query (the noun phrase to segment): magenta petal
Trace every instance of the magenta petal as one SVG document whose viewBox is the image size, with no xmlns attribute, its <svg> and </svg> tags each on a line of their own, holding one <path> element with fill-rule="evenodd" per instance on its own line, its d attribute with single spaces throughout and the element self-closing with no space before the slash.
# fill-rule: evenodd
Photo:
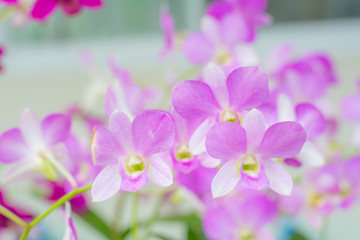
<svg viewBox="0 0 360 240">
<path fill-rule="evenodd" d="M 93 161 L 95 165 L 104 165 L 113 164 L 118 162 L 119 156 L 123 155 L 123 151 L 120 146 L 115 137 L 109 130 L 104 127 L 95 127 L 93 131 L 93 135 L 91 147 Z"/>
<path fill-rule="evenodd" d="M 44 140 L 48 146 L 51 146 L 65 140 L 67 137 L 69 133 L 71 125 L 71 121 L 69 117 L 65 115 L 61 114 L 52 114 L 45 118 L 41 123 Z"/>
<path fill-rule="evenodd" d="M 227 80 L 227 85 L 229 90 L 230 102 L 233 107 L 238 111 L 253 108 L 265 102 L 269 94 L 268 83 L 268 79 L 265 73 L 258 67 L 242 67 L 233 71 L 229 76 Z"/>
<path fill-rule="evenodd" d="M 13 128 L 3 133 L 0 138 L 0 162 L 6 164 L 21 160 L 25 156 L 29 155 L 29 150 L 25 142 L 19 129 L 17 128 Z"/>
<path fill-rule="evenodd" d="M 42 21 L 46 20 L 46 19 L 51 13 L 55 8 L 55 7 L 57 4 L 57 0 L 37 0 L 32 10 L 31 9 L 31 14 L 32 18 Z"/>
<path fill-rule="evenodd" d="M 231 192 L 236 186 L 240 180 L 241 176 L 238 165 L 238 161 L 237 161 L 232 160 L 227 162 L 223 165 L 215 176 L 212 182 L 211 186 L 212 194 L 214 198 L 221 197 Z"/>
<path fill-rule="evenodd" d="M 323 115 L 316 107 L 311 104 L 307 103 L 303 103 L 297 105 L 295 110 L 296 112 L 297 121 L 302 125 L 305 130 L 307 135 L 309 138 L 318 136 L 319 135 L 324 132 L 325 128 L 325 119 Z"/>
<path fill-rule="evenodd" d="M 230 122 L 220 122 L 213 125 L 208 132 L 206 139 L 206 147 L 209 154 L 211 156 L 218 159 L 225 159 L 223 160 L 231 159 L 235 159 L 239 157 L 239 155 L 246 152 L 246 134 L 244 129 L 239 124 Z"/>
<path fill-rule="evenodd" d="M 175 135 L 175 125 L 172 120 L 169 114 L 165 112 L 156 110 L 151 110 L 153 111 L 148 111 L 140 115 L 135 118 L 132 124 L 132 129 L 135 148 L 138 152 L 142 153 L 144 157 L 145 156 L 166 151 L 170 149 L 174 143 Z"/>
<path fill-rule="evenodd" d="M 306 134 L 304 130 L 301 125 L 295 122 L 281 122 L 273 125 L 268 128 L 265 134 L 261 146 L 257 150 L 257 152 L 262 154 L 264 157 L 277 158 L 290 158 L 296 156 L 300 151 L 302 147 L 306 140 Z"/>
<path fill-rule="evenodd" d="M 71 206 L 70 202 L 66 201 L 65 204 L 65 217 L 64 215 L 65 221 L 65 232 L 63 238 L 63 240 L 78 240 L 78 239 L 76 231 L 71 215 Z"/>
<path fill-rule="evenodd" d="M 264 135 L 266 131 L 266 124 L 264 116 L 259 110 L 255 109 L 254 109 L 249 112 L 245 115 L 243 126 L 246 132 L 247 153 L 248 152 L 252 152 L 258 147 L 259 147 L 262 141 Z"/>
<path fill-rule="evenodd" d="M 121 146 L 124 151 L 128 153 L 132 152 L 134 150 L 133 135 L 132 136 L 131 122 L 130 120 L 125 114 L 115 110 L 111 116 L 109 122 L 109 129 L 113 135 L 114 135 L 118 142 Z"/>
<path fill-rule="evenodd" d="M 98 175 L 94 181 L 91 191 L 92 201 L 97 202 L 103 201 L 111 197 L 117 193 L 120 189 L 122 181 L 122 179 L 119 173 L 118 164 L 113 164 L 105 167 Z"/>
<path fill-rule="evenodd" d="M 262 165 L 259 174 L 257 178 L 254 178 L 246 174 L 242 173 L 241 181 L 240 182 L 239 186 L 246 188 L 252 189 L 259 190 L 266 188 L 269 186 L 269 182 L 267 177 L 265 173 L 265 169 Z"/>
<path fill-rule="evenodd" d="M 269 183 L 270 188 L 274 190 L 276 192 L 283 195 L 290 195 L 292 191 L 293 183 L 293 182 L 291 177 L 283 167 L 278 163 L 270 159 L 266 160 L 268 161 L 264 161 L 266 170 L 266 175 L 268 178 L 270 185 Z"/>
<path fill-rule="evenodd" d="M 183 44 L 183 50 L 186 57 L 189 61 L 195 65 L 201 65 L 209 62 L 211 59 L 214 53 L 214 46 L 204 34 L 200 32 L 196 32 L 188 36 L 185 40 Z"/>
<path fill-rule="evenodd" d="M 148 160 L 150 164 L 148 167 L 148 176 L 151 181 L 156 184 L 160 186 L 164 186 L 165 187 L 171 185 L 173 182 L 173 177 L 172 172 L 170 168 L 160 157 L 156 156 L 152 156 L 147 159 Z"/>
<path fill-rule="evenodd" d="M 196 81 L 188 80 L 176 84 L 172 91 L 172 99 L 173 105 L 176 111 L 183 117 L 188 119 L 202 117 L 208 117 L 213 115 L 217 113 L 221 109 L 210 87 L 205 83 L 200 81 Z"/>
<path fill-rule="evenodd" d="M 79 1 L 81 5 L 89 7 L 96 8 L 101 7 L 103 5 L 102 0 L 81 0 Z"/>
</svg>

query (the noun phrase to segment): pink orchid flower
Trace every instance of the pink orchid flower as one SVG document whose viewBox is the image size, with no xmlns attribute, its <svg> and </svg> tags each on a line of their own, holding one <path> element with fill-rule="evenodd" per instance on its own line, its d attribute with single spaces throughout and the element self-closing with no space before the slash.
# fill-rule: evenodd
<svg viewBox="0 0 360 240">
<path fill-rule="evenodd" d="M 213 180 L 212 185 L 212 193 L 214 197 L 221 197 L 231 192 L 239 183 L 244 187 L 258 189 L 269 187 L 279 194 L 287 195 L 291 194 L 293 182 L 291 177 L 285 170 L 274 158 L 290 158 L 296 156 L 300 151 L 306 139 L 306 134 L 301 125 L 295 122 L 281 122 L 267 127 L 263 114 L 255 109 L 249 112 L 244 119 L 243 126 L 237 123 L 227 122 L 222 122 L 214 124 L 209 131 L 206 140 L 206 149 L 212 157 L 226 161 Z"/>
<path fill-rule="evenodd" d="M 18 5 L 18 0 L 0 0 L 0 2 L 4 3 L 6 5 L 14 5 L 12 6 Z"/>
<path fill-rule="evenodd" d="M 168 5 L 161 5 L 160 8 L 160 25 L 163 32 L 164 40 L 164 45 L 161 51 L 160 52 L 160 57 L 164 57 L 165 56 L 174 50 L 175 44 L 175 33 L 174 20 L 170 13 L 169 12 Z"/>
<path fill-rule="evenodd" d="M 57 6 L 60 6 L 65 14 L 70 16 L 79 13 L 83 7 L 84 8 L 97 9 L 103 6 L 103 4 L 102 0 L 37 0 L 34 5 L 30 13 L 32 18 L 38 21 L 46 21 L 48 18 L 54 11 Z"/>
<path fill-rule="evenodd" d="M 72 219 L 71 212 L 71 206 L 69 202 L 65 202 L 65 212 L 64 216 L 65 226 L 65 230 L 63 238 L 63 240 L 76 240 L 78 239 L 75 227 Z"/>
<path fill-rule="evenodd" d="M 113 111 L 118 110 L 124 113 L 132 119 L 135 116 L 139 115 L 145 108 L 156 104 L 159 100 L 158 96 L 160 95 L 155 89 L 151 88 L 143 88 L 136 84 L 134 82 L 130 73 L 126 70 L 118 66 L 112 58 L 110 61 L 110 67 L 113 73 L 117 79 L 114 86 L 109 86 L 106 92 L 105 99 L 105 115 L 109 118 L 113 112 Z"/>
<path fill-rule="evenodd" d="M 95 127 L 93 136 L 92 147 L 93 160 L 96 165 L 106 166 L 95 179 L 92 189 L 92 197 L 93 201 L 102 201 L 109 198 L 118 192 L 120 189 L 124 191 L 136 191 L 143 187 L 147 184 L 149 178 L 155 183 L 161 186 L 168 186 L 172 184 L 173 180 L 171 169 L 157 153 L 165 152 L 169 150 L 174 143 L 175 133 L 175 127 L 170 115 L 164 112 L 155 110 L 148 111 L 136 117 L 131 124 L 129 118 L 125 114 L 118 111 L 114 111 L 109 120 L 109 129 L 102 127 Z"/>
<path fill-rule="evenodd" d="M 189 142 L 192 136 L 197 128 L 201 123 L 202 119 L 186 119 L 180 116 L 176 111 L 172 111 L 171 115 L 173 120 L 176 127 L 176 135 L 174 145 L 170 151 L 167 157 L 172 164 L 174 170 L 180 172 L 188 173 L 200 166 L 206 167 L 213 168 L 219 165 L 220 161 L 209 156 L 206 152 L 199 154 L 192 152 L 189 148 Z"/>
<path fill-rule="evenodd" d="M 266 240 L 270 240 L 274 239 L 270 232 L 265 229 L 266 225 L 275 219 L 277 212 L 276 205 L 265 195 L 259 192 L 255 192 L 250 190 L 246 190 L 238 194 L 214 203 L 208 203 L 203 218 L 203 226 L 206 236 L 210 239 L 223 239 L 232 240 L 243 239 Z"/>
<path fill-rule="evenodd" d="M 71 121 L 66 115 L 60 114 L 53 114 L 46 117 L 40 122 L 35 114 L 32 110 L 28 109 L 22 113 L 20 121 L 20 128 L 13 128 L 3 133 L 0 138 L 0 162 L 12 165 L 4 175 L 3 177 L 3 181 L 8 182 L 17 178 L 30 171 L 40 171 L 48 178 L 54 180 L 57 178 L 57 174 L 56 170 L 63 174 L 66 179 L 75 187 L 76 183 L 73 178 L 55 157 L 55 152 L 54 152 L 56 145 L 65 141 L 70 131 Z"/>
<path fill-rule="evenodd" d="M 206 133 L 213 123 L 220 121 L 228 121 L 241 122 L 243 117 L 242 115 L 247 111 L 262 104 L 267 98 L 269 93 L 267 76 L 257 67 L 244 67 L 236 69 L 226 78 L 222 70 L 214 64 L 210 64 L 204 72 L 203 77 L 203 81 L 194 81 L 190 80 L 177 83 L 172 90 L 172 100 L 174 108 L 181 116 L 187 119 L 201 118 L 205 119 L 201 125 L 197 129 L 192 136 L 189 142 L 189 150 L 194 154 L 200 154 L 206 151 L 205 144 Z"/>
<path fill-rule="evenodd" d="M 326 122 L 325 118 L 322 113 L 318 108 L 313 105 L 309 103 L 300 103 L 295 106 L 285 94 L 281 94 L 278 96 L 277 105 L 278 121 L 295 121 L 301 124 L 305 130 L 307 135 L 307 140 L 304 145 L 296 159 L 300 161 L 300 163 L 305 163 L 311 166 L 322 166 L 325 162 L 325 155 L 322 150 L 318 145 L 316 141 L 317 137 L 321 136 L 325 132 Z M 285 162 L 290 162 L 286 159 Z"/>
<path fill-rule="evenodd" d="M 266 25 L 271 22 L 271 18 L 264 12 L 268 2 L 264 0 L 255 1 L 241 0 L 227 1 L 222 0 L 210 3 L 207 9 L 207 13 L 202 22 L 202 30 L 189 35 L 185 40 L 183 47 L 184 54 L 190 62 L 196 65 L 200 65 L 208 63 L 212 61 L 222 65 L 229 65 L 233 68 L 241 66 L 247 66 L 257 64 L 257 57 L 254 51 L 249 46 L 243 43 L 249 43 L 254 41 L 255 37 L 255 31 L 257 27 Z"/>
</svg>

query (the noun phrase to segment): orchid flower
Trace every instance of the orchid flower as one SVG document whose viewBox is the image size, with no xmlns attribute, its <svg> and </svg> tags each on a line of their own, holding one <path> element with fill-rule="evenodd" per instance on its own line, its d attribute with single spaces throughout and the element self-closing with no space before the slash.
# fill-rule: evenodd
<svg viewBox="0 0 360 240">
<path fill-rule="evenodd" d="M 281 158 L 290 158 L 296 156 L 300 151 L 306 139 L 306 134 L 301 125 L 295 122 L 281 122 L 267 127 L 263 114 L 254 108 L 245 116 L 243 126 L 237 123 L 229 122 L 222 122 L 214 124 L 209 131 L 206 140 L 206 148 L 211 157 L 226 161 L 225 162 L 213 180 L 212 185 L 212 193 L 214 197 L 220 197 L 229 193 L 240 183 L 241 186 L 249 188 L 258 189 L 269 187 L 279 194 L 287 195 L 291 194 L 293 182 L 291 177 L 281 165 L 275 160 Z"/>
<path fill-rule="evenodd" d="M 56 145 L 65 141 L 70 130 L 71 121 L 66 115 L 60 114 L 53 114 L 46 117 L 40 122 L 35 114 L 32 110 L 28 109 L 22 113 L 20 121 L 20 128 L 13 128 L 3 133 L 0 138 L 0 162 L 12 165 L 4 175 L 3 180 L 4 182 L 8 182 L 17 178 L 28 172 L 37 171 L 41 172 L 49 179 L 53 180 L 57 179 L 57 169 L 70 182 L 73 187 L 77 186 L 76 182 L 71 175 L 55 157 L 54 149 Z"/>
<path fill-rule="evenodd" d="M 200 166 L 211 168 L 213 168 L 220 164 L 220 160 L 214 159 L 205 152 L 200 154 L 196 154 L 189 149 L 189 142 L 191 138 L 195 131 L 201 123 L 202 119 L 185 119 L 179 115 L 176 111 L 172 111 L 171 115 L 176 127 L 176 134 L 175 141 L 174 145 L 170 151 L 168 157 L 175 171 L 183 172 L 188 173 Z"/>
<path fill-rule="evenodd" d="M 109 129 L 102 127 L 95 127 L 91 149 L 95 165 L 106 166 L 99 174 L 94 181 L 92 189 L 92 197 L 93 201 L 102 201 L 109 198 L 118 192 L 120 189 L 124 191 L 136 191 L 143 187 L 147 184 L 149 178 L 155 183 L 161 186 L 168 186 L 172 184 L 173 180 L 171 169 L 156 153 L 167 152 L 174 143 L 175 131 L 175 126 L 169 114 L 159 111 L 148 111 L 136 117 L 131 124 L 129 118 L 125 114 L 118 111 L 114 111 L 109 120 Z"/>
<path fill-rule="evenodd" d="M 203 122 L 193 134 L 189 142 L 189 151 L 196 155 L 206 151 L 205 144 L 205 138 L 208 130 L 214 122 L 225 121 L 242 122 L 245 112 L 263 103 L 267 98 L 269 93 L 267 76 L 257 67 L 244 67 L 235 69 L 226 79 L 222 70 L 214 64 L 210 64 L 204 72 L 203 77 L 203 81 L 194 81 L 190 80 L 181 82 L 175 85 L 172 91 L 172 98 L 174 109 L 183 117 L 187 119 L 201 118 L 205 119 Z"/>
<path fill-rule="evenodd" d="M 275 238 L 266 230 L 265 226 L 273 220 L 275 219 L 277 213 L 275 205 L 266 195 L 248 190 L 242 192 L 242 194 L 236 195 L 223 200 L 218 203 L 208 203 L 203 218 L 203 226 L 206 236 L 210 239 L 222 239 L 235 240 L 239 239 L 243 240 L 247 239 L 262 240 L 271 240 Z M 243 195 L 244 198 L 240 197 Z"/>
<path fill-rule="evenodd" d="M 160 57 L 163 57 L 170 53 L 170 52 L 174 50 L 175 44 L 175 37 L 174 20 L 170 13 L 169 12 L 168 5 L 161 5 L 160 8 L 160 25 L 163 32 L 164 38 L 164 45 L 161 51 L 160 52 Z"/>
<path fill-rule="evenodd" d="M 304 145 L 296 159 L 300 160 L 300 163 L 304 163 L 308 164 L 312 166 L 322 166 L 325 162 L 325 157 L 324 153 L 320 150 L 315 141 L 317 137 L 324 133 L 326 123 L 323 114 L 313 105 L 309 103 L 302 103 L 298 104 L 294 107 L 290 99 L 284 94 L 280 94 L 278 97 L 278 121 L 295 121 L 301 124 L 305 130 L 307 135 L 307 140 Z"/>
<path fill-rule="evenodd" d="M 231 68 L 242 66 L 248 66 L 257 63 L 257 57 L 253 50 L 248 45 L 244 44 L 254 41 L 255 37 L 255 30 L 257 27 L 267 25 L 272 19 L 264 12 L 267 4 L 267 0 L 254 1 L 242 0 L 226 1 L 222 0 L 213 2 L 207 6 L 207 13 L 202 22 L 202 30 L 191 34 L 186 38 L 183 47 L 184 52 L 189 61 L 196 65 L 200 65 L 208 63 L 212 61 L 222 65 L 228 65 L 232 66 Z"/>
<path fill-rule="evenodd" d="M 98 8 L 102 7 L 103 3 L 102 0 L 37 0 L 34 5 L 31 11 L 31 17 L 36 20 L 39 21 L 46 21 L 51 14 L 53 13 L 57 6 L 60 6 L 65 14 L 70 16 L 76 14 L 80 12 L 82 8 L 98 9 Z"/>
<path fill-rule="evenodd" d="M 69 202 L 65 202 L 65 214 L 64 218 L 65 222 L 65 230 L 63 238 L 63 240 L 76 240 L 78 239 L 76 231 L 71 215 L 71 206 Z"/>
</svg>

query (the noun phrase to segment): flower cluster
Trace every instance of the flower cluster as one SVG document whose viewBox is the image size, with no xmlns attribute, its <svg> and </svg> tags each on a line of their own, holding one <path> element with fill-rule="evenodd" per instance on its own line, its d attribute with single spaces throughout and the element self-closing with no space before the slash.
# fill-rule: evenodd
<svg viewBox="0 0 360 240">
<path fill-rule="evenodd" d="M 312 52 L 302 56 L 294 56 L 290 45 L 279 45 L 262 60 L 255 51 L 254 44 L 257 38 L 257 29 L 270 24 L 272 19 L 266 12 L 267 0 L 218 0 L 209 4 L 202 19 L 200 30 L 186 33 L 185 38 L 180 39 L 168 7 L 162 4 L 160 11 L 160 26 L 163 31 L 164 45 L 159 54 L 160 60 L 169 59 L 178 50 L 190 64 L 197 67 L 186 79 L 164 81 L 164 85 L 170 85 L 172 93 L 166 94 L 152 86 L 141 87 L 130 72 L 118 65 L 113 58 L 108 62 L 113 81 L 103 89 L 104 84 L 95 85 L 104 100 L 103 115 L 97 115 L 98 109 L 91 109 L 91 105 L 80 101 L 62 113 L 51 114 L 40 121 L 32 110 L 26 109 L 20 117 L 20 126 L 4 132 L 0 138 L 0 162 L 9 166 L 2 176 L 3 183 L 9 184 L 26 179 L 30 180 L 43 190 L 39 193 L 46 201 L 55 202 L 50 211 L 65 203 L 65 239 L 76 239 L 77 235 L 71 215 L 71 210 L 107 237 L 119 233 L 109 227 L 92 211 L 92 205 L 116 196 L 134 196 L 132 203 L 136 208 L 139 200 L 146 200 L 149 196 L 159 197 L 168 208 L 167 217 L 179 216 L 179 203 L 194 203 L 192 216 L 195 220 L 189 223 L 183 216 L 178 218 L 199 240 L 202 233 L 209 239 L 275 239 L 275 234 L 267 227 L 279 219 L 297 216 L 302 210 L 313 227 L 321 229 L 327 216 L 340 208 L 349 208 L 360 199 L 360 154 L 354 149 L 360 145 L 360 92 L 345 97 L 341 107 L 343 118 L 339 117 L 335 107 L 326 97 L 328 90 L 339 83 L 331 58 L 324 53 Z M 37 20 L 45 20 L 58 6 L 68 15 L 77 13 L 83 8 L 102 6 L 101 0 L 62 1 L 58 0 L 37 0 L 29 10 L 30 17 Z M 32 215 L 20 213 L 6 204 L 1 213 L 25 228 L 22 240 L 44 215 L 27 222 Z M 349 151 L 336 139 L 340 124 L 345 120 L 357 124 Z M 125 237 L 130 231 L 133 239 L 145 239 L 151 236 L 150 228 L 160 215 L 159 211 L 146 223 L 140 238 L 136 219 L 137 211 L 133 211 L 134 218 L 131 230 L 122 229 L 121 236 Z M 197 233 L 193 228 L 198 218 L 203 230 Z M 7 5 L 20 6 L 22 1 L 4 1 Z M 1 218 L 0 234 L 9 222 Z M 149 180 L 162 188 L 148 184 Z M 293 224 L 295 234 L 300 234 Z M 83 192 L 91 190 L 90 196 Z M 15 216 L 8 215 L 11 210 Z"/>
</svg>

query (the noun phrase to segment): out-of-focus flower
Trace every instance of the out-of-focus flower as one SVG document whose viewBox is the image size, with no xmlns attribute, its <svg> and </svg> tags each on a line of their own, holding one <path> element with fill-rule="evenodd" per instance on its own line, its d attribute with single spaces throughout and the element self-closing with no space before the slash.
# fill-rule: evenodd
<svg viewBox="0 0 360 240">
<path fill-rule="evenodd" d="M 310 53 L 298 59 L 294 59 L 290 58 L 292 49 L 289 45 L 283 45 L 277 48 L 268 60 L 268 69 L 271 74 L 269 75 L 277 81 L 277 87 L 288 94 L 296 104 L 297 103 L 302 102 L 317 101 L 321 100 L 324 95 L 327 91 L 329 87 L 337 83 L 337 78 L 331 58 L 326 54 L 314 52 L 315 53 Z"/>
<path fill-rule="evenodd" d="M 113 73 L 117 79 L 113 87 L 108 87 L 105 97 L 105 115 L 109 118 L 113 112 L 113 111 L 118 110 L 124 113 L 132 119 L 133 117 L 138 115 L 148 107 L 157 102 L 158 102 L 160 94 L 153 88 L 143 88 L 133 82 L 133 79 L 128 71 L 116 65 L 115 61 L 112 59 L 110 62 L 110 67 Z"/>
<path fill-rule="evenodd" d="M 103 4 L 102 0 L 37 0 L 34 5 L 30 13 L 32 18 L 38 21 L 46 21 L 48 18 L 54 11 L 58 6 L 61 7 L 64 13 L 65 14 L 69 16 L 74 15 L 80 12 L 82 8 L 95 9 L 101 8 Z"/>
<path fill-rule="evenodd" d="M 271 22 L 271 18 L 264 12 L 266 8 L 267 4 L 266 0 L 251 1 L 245 0 L 224 1 L 211 2 L 207 8 L 207 13 L 202 22 L 202 30 L 191 34 L 184 40 L 183 50 L 186 56 L 193 64 L 200 65 L 213 61 L 221 65 L 229 66 L 231 70 L 236 67 L 254 65 L 257 61 L 257 57 L 251 47 L 243 43 L 248 43 L 254 41 L 255 37 L 255 31 L 257 27 L 266 25 Z"/>
<path fill-rule="evenodd" d="M 34 217 L 24 208 L 17 207 L 8 204 L 5 197 L 6 196 L 4 191 L 0 189 L 0 205 L 4 207 L 13 213 L 26 222 L 28 222 Z M 13 228 L 14 231 L 16 231 L 16 227 L 18 227 L 18 226 L 6 217 L 1 214 L 0 215 L 0 238 L 2 235 L 2 231 L 8 229 Z M 18 229 L 17 228 L 17 233 L 21 232 L 22 228 Z"/>
<path fill-rule="evenodd" d="M 265 195 L 259 192 L 248 190 L 244 190 L 238 195 L 234 195 L 225 199 L 216 200 L 207 204 L 203 219 L 203 226 L 205 233 L 209 239 L 225 239 L 232 240 L 243 239 L 266 240 L 270 240 L 274 238 L 266 229 L 266 224 L 270 223 L 275 218 L 277 213 L 275 204 Z"/>
<path fill-rule="evenodd" d="M 215 177 L 212 183 L 212 192 L 214 197 L 220 197 L 225 195 L 232 191 L 240 181 L 242 187 L 257 189 L 261 189 L 268 186 L 278 193 L 286 195 L 291 194 L 293 182 L 291 177 L 286 171 L 274 158 L 279 158 L 281 159 L 294 157 L 299 153 L 306 139 L 306 133 L 299 123 L 289 121 L 277 123 L 269 127 L 267 127 L 264 117 L 258 110 L 254 109 L 246 115 L 243 124 L 243 128 L 239 123 L 225 122 L 215 123 L 210 129 L 206 139 L 206 147 L 209 154 L 215 158 L 224 160 L 225 162 Z"/>
<path fill-rule="evenodd" d="M 294 105 L 288 97 L 281 93 L 278 97 L 277 111 L 278 113 L 278 121 L 296 121 L 302 125 L 306 132 L 307 140 L 304 145 L 296 159 L 300 160 L 300 163 L 305 163 L 312 166 L 322 166 L 325 162 L 325 154 L 321 150 L 316 144 L 316 138 L 324 133 L 326 124 L 325 118 L 319 109 L 313 105 L 309 103 L 303 103 L 297 104 L 294 108 Z M 284 161 L 288 163 L 288 160 Z"/>
<path fill-rule="evenodd" d="M 72 219 L 71 212 L 71 206 L 69 202 L 65 202 L 65 212 L 64 216 L 65 224 L 65 230 L 63 238 L 63 240 L 78 240 L 76 230 Z"/>
<path fill-rule="evenodd" d="M 160 57 L 163 57 L 170 53 L 170 52 L 174 50 L 175 44 L 175 37 L 174 20 L 170 13 L 169 12 L 168 5 L 161 5 L 160 8 L 160 25 L 163 32 L 164 40 L 164 45 L 161 51 L 160 52 Z"/>
<path fill-rule="evenodd" d="M 124 191 L 136 191 L 143 187 L 147 184 L 149 178 L 155 183 L 161 186 L 168 186 L 172 184 L 173 180 L 171 169 L 160 157 L 157 153 L 168 151 L 174 143 L 175 133 L 175 126 L 169 114 L 161 111 L 148 111 L 136 117 L 132 123 L 128 117 L 123 113 L 116 111 L 111 116 L 109 122 L 109 129 L 102 127 L 95 127 L 93 136 L 92 147 L 93 160 L 96 165 L 106 166 L 95 179 L 92 189 L 92 197 L 93 201 L 102 201 L 116 194 L 120 189 Z"/>
<path fill-rule="evenodd" d="M 197 128 L 200 124 L 203 119 L 186 119 L 180 116 L 176 111 L 172 111 L 171 115 L 176 127 L 176 135 L 174 145 L 170 151 L 168 157 L 174 170 L 185 173 L 190 172 L 200 166 L 208 167 L 213 168 L 219 165 L 220 161 L 209 156 L 206 152 L 199 154 L 192 152 L 189 148 L 189 143 L 192 136 Z"/>
<path fill-rule="evenodd" d="M 241 122 L 244 116 L 245 112 L 263 103 L 267 98 L 269 93 L 268 86 L 268 79 L 264 72 L 259 67 L 244 67 L 236 69 L 226 78 L 222 70 L 214 64 L 210 64 L 203 74 L 203 81 L 194 81 L 190 80 L 181 82 L 175 85 L 172 91 L 172 98 L 174 109 L 183 117 L 187 119 L 201 118 L 205 119 L 192 136 L 189 142 L 189 150 L 194 154 L 200 154 L 206 151 L 205 144 L 205 138 L 208 130 L 214 122 L 223 121 Z"/>
<path fill-rule="evenodd" d="M 321 228 L 321 220 L 324 216 L 328 216 L 330 214 L 337 208 L 347 209 L 352 206 L 354 202 L 358 201 L 360 196 L 360 178 L 359 174 L 360 168 L 360 157 L 356 156 L 348 160 L 337 160 L 324 166 L 322 168 L 310 170 L 306 175 L 305 182 L 306 191 L 308 192 L 307 198 L 308 210 L 310 218 L 316 227 Z"/>
<path fill-rule="evenodd" d="M 0 162 L 12 165 L 3 176 L 3 181 L 8 182 L 31 171 L 40 171 L 48 178 L 54 180 L 57 178 L 57 174 L 56 169 L 60 171 L 65 177 L 69 177 L 60 163 L 55 159 L 53 149 L 54 151 L 56 145 L 65 141 L 70 131 L 71 121 L 66 115 L 60 114 L 53 114 L 46 117 L 40 122 L 35 114 L 32 110 L 28 109 L 22 113 L 20 121 L 20 128 L 13 128 L 3 133 L 0 138 Z"/>
</svg>

